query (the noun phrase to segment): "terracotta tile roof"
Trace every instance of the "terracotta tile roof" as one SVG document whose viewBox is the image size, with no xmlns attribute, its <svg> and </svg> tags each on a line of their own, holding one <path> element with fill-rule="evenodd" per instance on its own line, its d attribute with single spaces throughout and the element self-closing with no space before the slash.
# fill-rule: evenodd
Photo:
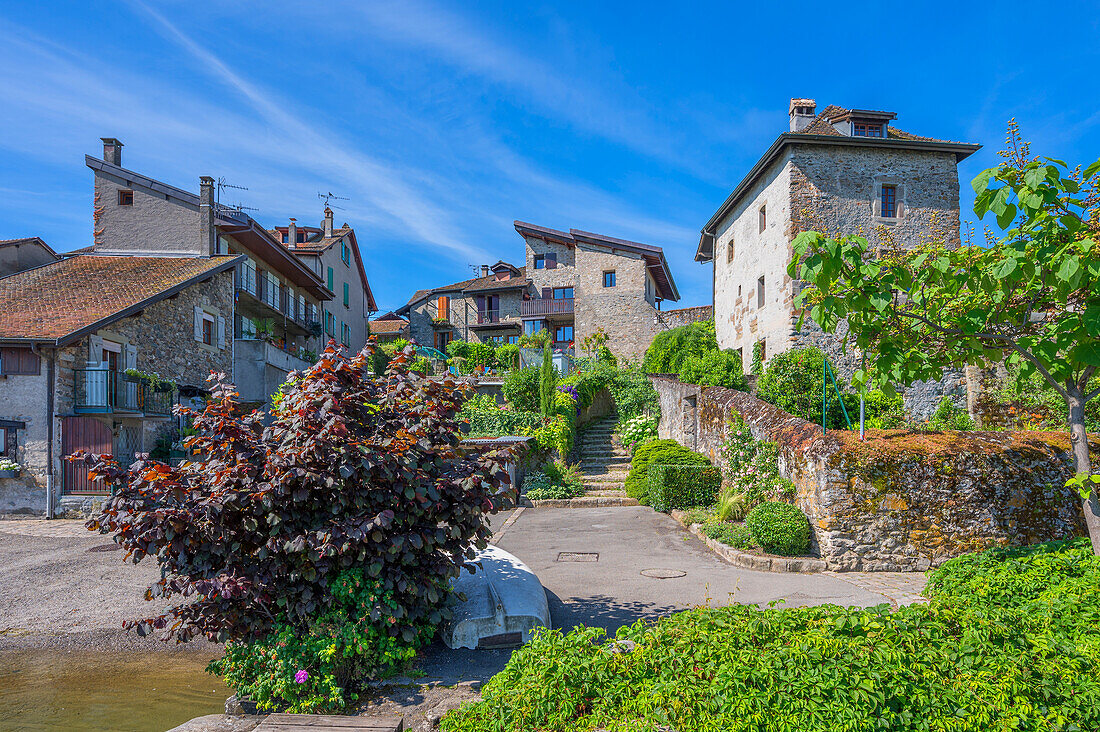
<svg viewBox="0 0 1100 732">
<path fill-rule="evenodd" d="M 58 341 L 142 303 L 153 302 L 176 288 L 204 275 L 231 267 L 238 257 L 185 258 L 79 255 L 0 279 L 0 338 L 27 339 Z"/>
<path fill-rule="evenodd" d="M 415 303 L 434 293 L 455 292 L 453 291 L 469 292 L 523 288 L 529 286 L 531 281 L 526 278 L 526 267 L 515 268 L 520 274 L 503 281 L 497 280 L 495 274 L 484 277 L 478 277 L 434 288 L 417 290 L 399 312 L 405 311 Z"/>
<path fill-rule="evenodd" d="M 795 134 L 838 136 L 844 136 L 831 125 L 830 121 L 848 114 L 852 111 L 836 105 L 829 105 L 818 114 L 810 125 Z M 899 129 L 887 124 L 887 138 L 891 139 L 943 143 L 950 143 L 954 141 L 916 135 Z"/>
<path fill-rule="evenodd" d="M 403 319 L 387 319 L 383 320 L 373 320 L 369 322 L 371 332 L 378 334 L 390 334 L 404 332 L 408 327 L 408 322 Z"/>
</svg>

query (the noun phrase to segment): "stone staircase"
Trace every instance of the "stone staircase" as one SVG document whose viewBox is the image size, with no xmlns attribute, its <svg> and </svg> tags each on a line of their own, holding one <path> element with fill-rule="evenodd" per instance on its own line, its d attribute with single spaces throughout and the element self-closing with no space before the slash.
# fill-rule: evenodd
<svg viewBox="0 0 1100 732">
<path fill-rule="evenodd" d="M 598 499 L 598 505 L 637 505 L 637 500 L 628 497 L 623 489 L 624 483 L 629 471 L 630 457 L 629 451 L 621 445 L 614 434 L 615 418 L 609 417 L 591 423 L 584 431 L 578 451 L 580 468 L 585 487 L 585 497 Z"/>
</svg>

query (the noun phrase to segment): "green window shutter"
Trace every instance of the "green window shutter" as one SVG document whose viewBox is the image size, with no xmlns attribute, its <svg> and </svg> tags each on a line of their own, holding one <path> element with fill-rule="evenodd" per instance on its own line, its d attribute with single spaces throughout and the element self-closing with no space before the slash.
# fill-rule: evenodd
<svg viewBox="0 0 1100 732">
<path fill-rule="evenodd" d="M 327 267 L 327 286 L 330 291 L 333 290 L 333 284 L 334 272 L 332 267 Z"/>
<path fill-rule="evenodd" d="M 349 306 L 350 299 L 349 296 L 349 284 L 344 282 L 343 287 L 343 299 L 345 307 Z"/>
</svg>

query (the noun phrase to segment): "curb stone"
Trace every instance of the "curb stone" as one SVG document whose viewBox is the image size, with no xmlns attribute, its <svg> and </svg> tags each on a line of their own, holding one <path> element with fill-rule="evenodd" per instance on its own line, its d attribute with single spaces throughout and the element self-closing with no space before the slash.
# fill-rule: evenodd
<svg viewBox="0 0 1100 732">
<path fill-rule="evenodd" d="M 728 562 L 737 566 L 760 571 L 802 573 L 818 573 L 826 570 L 825 560 L 809 557 L 776 557 L 755 555 L 732 548 L 705 535 L 701 530 L 701 524 L 684 524 L 682 511 L 674 510 L 670 515 L 706 544 L 713 551 Z"/>
<path fill-rule="evenodd" d="M 525 507 L 570 508 L 581 508 L 634 506 L 639 505 L 636 499 L 628 497 L 606 496 L 585 496 L 568 499 L 554 499 L 532 500 L 523 496 L 518 504 Z"/>
</svg>

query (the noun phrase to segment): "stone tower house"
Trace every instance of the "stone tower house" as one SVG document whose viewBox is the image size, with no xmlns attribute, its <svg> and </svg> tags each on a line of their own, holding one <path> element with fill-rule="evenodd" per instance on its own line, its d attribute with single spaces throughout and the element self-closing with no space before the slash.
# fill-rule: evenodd
<svg viewBox="0 0 1100 732">
<path fill-rule="evenodd" d="M 786 274 L 793 240 L 801 231 L 814 230 L 833 235 L 861 235 L 871 242 L 913 246 L 930 239 L 957 247 L 960 236 L 958 164 L 981 146 L 918 136 L 892 126 L 896 113 L 827 106 L 819 114 L 813 99 L 791 99 L 789 110 L 790 126 L 773 143 L 704 226 L 695 260 L 713 263 L 713 303 L 719 346 L 741 351 L 747 369 L 754 345 L 760 342 L 766 359 L 796 346 L 815 345 L 825 349 L 842 376 L 858 367 L 859 355 L 839 342 L 841 335 L 827 337 L 811 322 L 798 329 L 794 299 L 801 287 Z M 925 418 L 944 394 L 962 390 L 961 378 L 950 375 L 942 383 L 917 386 L 907 394 L 907 406 L 917 419 Z"/>
</svg>

